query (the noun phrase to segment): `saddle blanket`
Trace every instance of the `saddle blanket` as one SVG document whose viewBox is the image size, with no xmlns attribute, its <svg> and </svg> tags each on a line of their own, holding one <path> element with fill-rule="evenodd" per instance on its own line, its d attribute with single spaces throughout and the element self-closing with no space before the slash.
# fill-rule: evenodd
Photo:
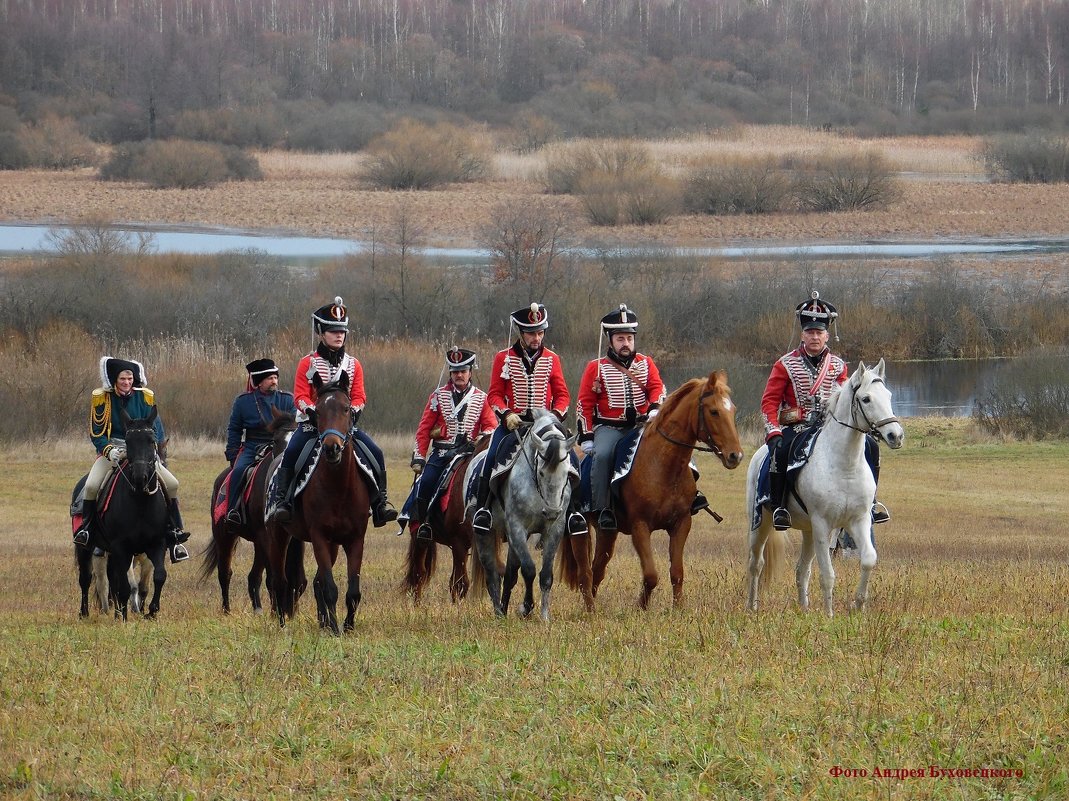
<svg viewBox="0 0 1069 801">
<path fill-rule="evenodd" d="M 318 464 L 321 451 L 321 441 L 317 438 L 308 441 L 298 458 L 295 467 L 294 487 L 293 496 L 295 501 L 307 486 Z M 363 444 L 354 436 L 350 441 L 353 446 L 354 457 L 358 468 L 373 492 L 377 491 L 377 482 L 374 471 L 370 465 L 371 457 Z M 277 479 L 277 468 L 270 476 L 265 497 L 265 519 L 269 518 L 275 509 L 270 503 L 270 499 L 275 497 L 275 487 Z"/>
<path fill-rule="evenodd" d="M 821 430 L 820 426 L 800 430 L 788 445 L 787 464 L 787 482 L 784 490 L 785 496 L 792 491 L 798 472 L 808 461 Z M 771 454 L 766 454 L 759 473 L 751 522 L 751 531 L 759 527 L 762 515 L 762 509 L 770 500 L 771 492 L 769 474 Z"/>
</svg>

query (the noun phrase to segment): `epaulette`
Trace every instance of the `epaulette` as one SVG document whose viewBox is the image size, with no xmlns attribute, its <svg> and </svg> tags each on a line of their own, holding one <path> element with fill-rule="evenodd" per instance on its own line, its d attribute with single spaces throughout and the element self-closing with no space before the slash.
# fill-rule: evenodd
<svg viewBox="0 0 1069 801">
<path fill-rule="evenodd" d="M 151 406 L 154 405 L 154 391 L 146 387 L 142 387 L 140 390 L 146 403 Z"/>
<path fill-rule="evenodd" d="M 102 387 L 93 390 L 92 395 L 92 406 L 98 406 L 104 403 L 108 390 Z"/>
</svg>

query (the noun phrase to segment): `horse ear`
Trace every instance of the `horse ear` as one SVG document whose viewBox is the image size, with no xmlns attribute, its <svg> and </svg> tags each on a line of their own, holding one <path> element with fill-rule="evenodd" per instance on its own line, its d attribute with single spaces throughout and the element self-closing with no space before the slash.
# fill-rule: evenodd
<svg viewBox="0 0 1069 801">
<path fill-rule="evenodd" d="M 718 384 L 727 382 L 727 374 L 725 370 L 715 370 L 710 373 L 707 381 L 707 385 L 710 389 L 715 388 Z"/>
<path fill-rule="evenodd" d="M 153 405 L 147 418 L 147 422 L 150 424 L 154 422 L 158 415 L 158 408 L 154 405 Z"/>
<path fill-rule="evenodd" d="M 339 386 L 344 390 L 348 390 L 350 382 L 350 378 L 347 372 L 343 370 L 340 375 L 338 381 Z"/>
<path fill-rule="evenodd" d="M 877 365 L 873 368 L 875 373 L 882 379 L 885 378 L 885 359 L 881 358 Z"/>
</svg>

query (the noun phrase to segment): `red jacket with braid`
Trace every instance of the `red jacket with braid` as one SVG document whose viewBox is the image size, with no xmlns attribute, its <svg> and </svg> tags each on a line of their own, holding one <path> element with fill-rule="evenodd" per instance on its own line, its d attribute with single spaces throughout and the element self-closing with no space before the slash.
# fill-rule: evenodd
<svg viewBox="0 0 1069 801">
<path fill-rule="evenodd" d="M 766 440 L 783 432 L 777 418 L 781 409 L 796 407 L 805 415 L 817 410 L 818 400 L 822 403 L 828 399 L 837 386 L 845 382 L 848 377 L 848 368 L 843 360 L 826 349 L 816 364 L 807 359 L 803 347 L 782 356 L 773 366 L 760 404 L 766 430 Z"/>
<path fill-rule="evenodd" d="M 570 403 L 570 394 L 566 385 L 559 356 L 547 348 L 540 349 L 534 360 L 528 359 L 522 345 L 517 344 L 512 347 L 498 352 L 493 359 L 490 384 L 487 391 L 490 407 L 501 417 L 510 412 L 521 414 L 529 409 L 550 409 L 563 419 Z"/>
</svg>

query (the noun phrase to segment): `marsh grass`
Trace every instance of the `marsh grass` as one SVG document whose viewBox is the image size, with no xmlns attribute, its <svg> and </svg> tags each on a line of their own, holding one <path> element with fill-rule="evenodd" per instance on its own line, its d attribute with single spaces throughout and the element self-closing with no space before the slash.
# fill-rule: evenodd
<svg viewBox="0 0 1069 801">
<path fill-rule="evenodd" d="M 419 609 L 396 593 L 404 542 L 385 529 L 370 532 L 356 634 L 335 640 L 319 634 L 307 597 L 296 620 L 282 632 L 238 598 L 233 616 L 222 618 L 215 584 L 196 585 L 194 564 L 171 567 L 160 621 L 122 624 L 96 614 L 79 622 L 66 507 L 68 488 L 86 465 L 59 446 L 45 448 L 38 462 L 19 457 L 0 482 L 4 513 L 0 520 L 0 666 L 0 796 L 15 798 L 679 798 L 1058 798 L 1069 792 L 1066 669 L 1069 652 L 1066 586 L 1069 444 L 998 442 L 962 421 L 909 420 L 905 449 L 885 455 L 881 493 L 895 519 L 877 532 L 880 555 L 867 614 L 849 614 L 845 608 L 857 576 L 857 562 L 837 561 L 836 618 L 796 610 L 792 582 L 775 585 L 761 614 L 743 613 L 744 469 L 728 473 L 700 454 L 701 483 L 726 521 L 698 518 L 687 549 L 686 608 L 670 610 L 664 534 L 655 539 L 662 580 L 649 613 L 637 612 L 638 564 L 628 543 L 621 541 L 592 617 L 583 614 L 577 596 L 556 590 L 553 623 L 491 618 L 485 597 L 451 608 L 441 572 Z M 222 459 L 201 456 L 178 441 L 172 454 L 198 551 L 207 543 L 207 492 Z M 929 767 L 1021 770 L 1020 778 L 873 778 L 873 770 Z M 390 463 L 393 494 L 399 498 L 407 481 L 403 456 Z M 251 555 L 247 546 L 239 550 L 234 583 L 240 586 Z M 868 771 L 866 777 L 833 776 L 836 767 Z"/>
</svg>

